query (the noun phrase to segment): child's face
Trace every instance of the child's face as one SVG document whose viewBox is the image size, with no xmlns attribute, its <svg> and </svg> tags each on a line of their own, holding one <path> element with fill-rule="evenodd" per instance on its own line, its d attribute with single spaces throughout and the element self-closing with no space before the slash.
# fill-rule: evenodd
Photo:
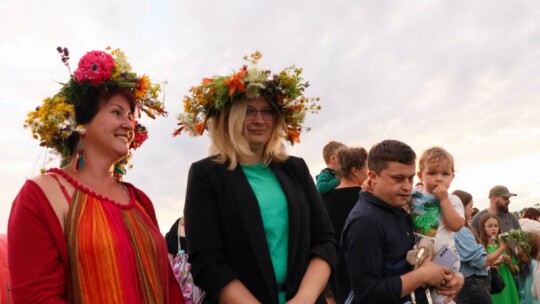
<svg viewBox="0 0 540 304">
<path fill-rule="evenodd" d="M 493 237 L 498 235 L 499 233 L 499 222 L 495 218 L 491 218 L 487 220 L 484 225 L 485 232 L 488 237 Z"/>
<path fill-rule="evenodd" d="M 418 177 L 420 178 L 424 185 L 425 190 L 429 193 L 432 193 L 435 188 L 440 185 L 444 186 L 447 190 L 449 188 L 454 177 L 452 170 L 451 164 L 447 161 L 439 161 L 441 162 L 426 163 L 422 171 L 418 172 Z"/>
</svg>

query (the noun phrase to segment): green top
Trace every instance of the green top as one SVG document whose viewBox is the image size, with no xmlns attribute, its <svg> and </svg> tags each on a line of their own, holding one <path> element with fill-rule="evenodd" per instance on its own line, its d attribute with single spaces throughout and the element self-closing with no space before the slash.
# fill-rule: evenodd
<svg viewBox="0 0 540 304">
<path fill-rule="evenodd" d="M 505 287 L 501 293 L 497 294 L 492 294 L 491 298 L 494 304 L 520 304 L 519 296 L 514 279 L 507 265 L 503 263 L 498 268 L 498 272 L 501 277 L 505 283 Z M 495 245 L 488 245 L 487 250 L 488 254 L 493 252 L 497 250 L 499 246 Z M 512 263 L 516 263 L 515 259 L 512 259 Z"/>
<path fill-rule="evenodd" d="M 286 197 L 277 178 L 272 170 L 268 167 L 264 167 L 263 163 L 251 165 L 240 165 L 257 199 L 261 213 L 262 219 L 276 279 L 278 285 L 285 284 L 287 273 L 288 243 L 289 220 L 288 215 L 288 206 Z M 285 292 L 279 292 L 279 303 L 285 303 Z"/>
<path fill-rule="evenodd" d="M 324 168 L 320 173 L 320 174 L 316 176 L 316 186 L 318 191 L 320 195 L 324 195 L 328 193 L 332 190 L 338 185 L 340 184 L 340 180 L 335 176 L 335 171 L 329 168 Z"/>
</svg>

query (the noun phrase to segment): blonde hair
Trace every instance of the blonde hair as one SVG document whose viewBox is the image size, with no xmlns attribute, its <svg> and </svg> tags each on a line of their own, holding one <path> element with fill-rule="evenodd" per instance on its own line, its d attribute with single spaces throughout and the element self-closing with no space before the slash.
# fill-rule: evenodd
<svg viewBox="0 0 540 304">
<path fill-rule="evenodd" d="M 337 150 L 341 148 L 346 147 L 346 145 L 340 142 L 336 141 L 330 141 L 330 142 L 326 144 L 323 148 L 323 158 L 326 164 L 329 164 L 331 156 L 336 155 Z"/>
<path fill-rule="evenodd" d="M 427 163 L 432 163 L 447 162 L 451 167 L 452 174 L 455 172 L 454 165 L 454 160 L 452 155 L 444 149 L 440 147 L 433 147 L 424 151 L 419 160 L 419 170 L 421 173 L 424 169 Z"/>
<path fill-rule="evenodd" d="M 245 127 L 244 123 L 247 106 L 247 99 L 241 99 L 233 102 L 225 106 L 222 110 L 211 117 L 208 121 L 208 128 L 211 140 L 210 154 L 215 156 L 215 161 L 220 164 L 227 164 L 228 170 L 234 170 L 237 166 L 239 162 L 239 158 L 253 155 L 245 135 Z M 286 125 L 282 114 L 277 111 L 273 129 L 269 140 L 265 147 L 263 154 L 263 161 L 265 166 L 268 166 L 272 161 L 281 162 L 288 158 L 283 144 L 283 140 L 286 133 Z"/>
</svg>

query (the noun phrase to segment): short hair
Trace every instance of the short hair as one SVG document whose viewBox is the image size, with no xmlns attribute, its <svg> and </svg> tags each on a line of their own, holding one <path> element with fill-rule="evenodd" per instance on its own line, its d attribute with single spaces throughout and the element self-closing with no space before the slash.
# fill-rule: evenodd
<svg viewBox="0 0 540 304">
<path fill-rule="evenodd" d="M 540 217 L 540 211 L 536 208 L 527 208 L 523 213 L 522 218 L 526 218 L 536 220 Z"/>
<path fill-rule="evenodd" d="M 366 165 L 367 157 L 368 156 L 367 152 L 364 148 L 360 147 L 352 147 L 350 148 L 346 147 L 342 147 L 336 151 L 336 156 L 338 160 L 339 164 L 337 171 L 338 176 L 343 177 L 349 177 L 353 168 L 361 168 Z"/>
<path fill-rule="evenodd" d="M 369 170 L 375 172 L 376 174 L 380 174 L 382 170 L 387 168 L 389 162 L 396 162 L 407 165 L 415 164 L 416 155 L 412 148 L 406 144 L 397 140 L 385 140 L 374 145 L 370 150 L 368 154 L 368 166 Z"/>
<path fill-rule="evenodd" d="M 99 90 L 91 86 L 75 105 L 75 118 L 77 125 L 82 125 L 91 122 L 97 114 L 103 103 L 108 101 L 115 96 L 119 95 L 124 97 L 128 102 L 132 113 L 134 114 L 137 100 L 133 90 L 128 88 L 114 87 L 104 90 Z M 80 136 L 77 132 L 73 132 L 67 140 L 67 146 L 69 150 L 69 155 L 73 154 Z"/>
<path fill-rule="evenodd" d="M 422 172 L 425 168 L 427 163 L 437 163 L 445 161 L 450 164 L 452 173 L 454 172 L 454 160 L 452 155 L 444 149 L 440 147 L 431 147 L 423 152 L 419 160 L 419 171 Z"/>
<path fill-rule="evenodd" d="M 234 170 L 239 162 L 239 157 L 248 156 L 253 155 L 245 135 L 245 126 L 244 124 L 247 106 L 247 99 L 241 99 L 228 104 L 219 112 L 209 118 L 208 123 L 209 134 L 211 139 L 210 154 L 215 156 L 214 161 L 221 164 L 227 164 L 229 170 Z M 283 116 L 278 111 L 274 121 L 274 127 L 272 133 L 263 153 L 263 162 L 266 167 L 272 161 L 280 162 L 286 160 L 288 156 L 283 145 L 283 141 L 286 130 L 286 125 Z"/>
<path fill-rule="evenodd" d="M 336 154 L 336 152 L 339 148 L 346 147 L 346 145 L 340 142 L 336 141 L 330 141 L 330 142 L 326 144 L 323 148 L 323 158 L 326 164 L 328 164 L 330 161 L 331 156 Z"/>
</svg>

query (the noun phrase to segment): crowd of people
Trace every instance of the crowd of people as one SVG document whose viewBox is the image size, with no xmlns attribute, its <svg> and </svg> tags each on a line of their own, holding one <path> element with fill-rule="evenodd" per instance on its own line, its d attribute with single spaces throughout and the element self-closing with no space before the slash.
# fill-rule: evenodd
<svg viewBox="0 0 540 304">
<path fill-rule="evenodd" d="M 540 292 L 540 274 L 536 261 L 540 247 L 540 211 L 529 207 L 519 221 L 507 208 L 513 195 L 505 186 L 494 186 L 489 193 L 490 207 L 473 215 L 473 197 L 463 189 L 448 193 L 455 174 L 453 156 L 440 146 L 427 149 L 418 159 L 412 147 L 398 140 L 384 140 L 367 149 L 332 141 L 322 149 L 327 166 L 314 180 L 304 160 L 287 154 L 283 142 L 298 143 L 305 114 L 318 112 L 318 99 L 303 95 L 308 83 L 301 78 L 302 70 L 293 66 L 274 74 L 257 66 L 261 54 L 257 52 L 244 59 L 250 63 L 231 75 L 207 77 L 186 96 L 176 135 L 187 133 L 197 136 L 207 131 L 211 139 L 210 156 L 193 163 L 189 169 L 184 212 L 164 238 L 160 233 L 152 202 L 141 189 L 121 180 L 133 150 L 140 147 L 149 134 L 138 121 L 143 112 L 153 119 L 166 113 L 158 97 L 159 85 L 151 83 L 149 76 L 133 73 L 122 50 L 89 51 L 59 92 L 28 114 L 26 124 L 40 144 L 53 150 L 61 157 L 61 165 L 25 182 L 14 201 L 8 224 L 9 293 L 15 303 L 191 303 L 171 266 L 179 254 L 188 254 L 190 267 L 184 268 L 204 295 L 199 301 L 207 303 L 534 303 Z M 491 289 L 495 268 L 505 284 L 502 290 Z M 69 68 L 69 50 L 58 48 L 63 63 Z M 415 176 L 422 182 L 414 187 Z"/>
</svg>

